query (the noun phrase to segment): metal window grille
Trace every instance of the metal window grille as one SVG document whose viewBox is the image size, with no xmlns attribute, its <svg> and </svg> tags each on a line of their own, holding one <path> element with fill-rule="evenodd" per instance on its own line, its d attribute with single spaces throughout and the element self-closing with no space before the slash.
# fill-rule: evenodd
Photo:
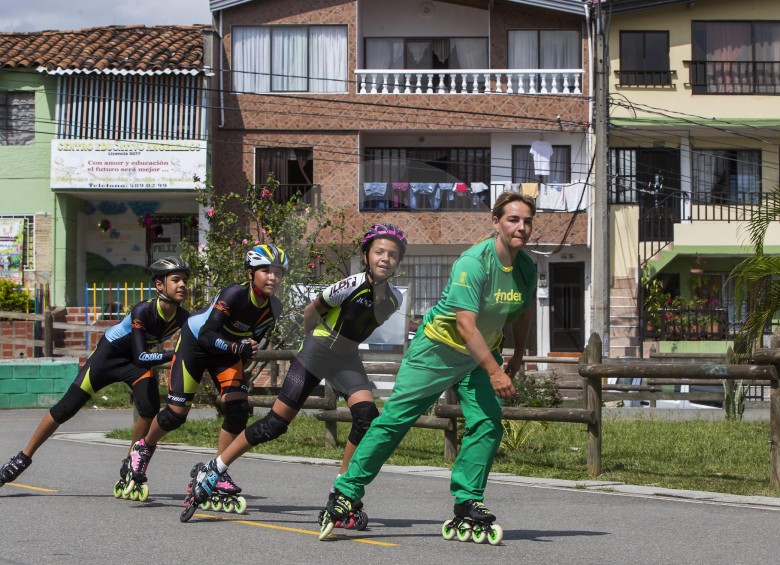
<svg viewBox="0 0 780 565">
<path fill-rule="evenodd" d="M 411 290 L 411 316 L 419 317 L 425 314 L 440 298 L 445 287 L 451 271 L 451 266 L 459 255 L 438 255 L 434 256 L 422 255 L 406 256 L 398 269 L 394 284 L 401 286 L 409 286 Z"/>
</svg>

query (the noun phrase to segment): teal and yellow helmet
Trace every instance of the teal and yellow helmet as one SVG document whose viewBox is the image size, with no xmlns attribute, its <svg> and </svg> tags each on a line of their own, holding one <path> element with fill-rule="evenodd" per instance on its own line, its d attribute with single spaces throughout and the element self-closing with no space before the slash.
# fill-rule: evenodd
<svg viewBox="0 0 780 565">
<path fill-rule="evenodd" d="M 289 268 L 289 262 L 286 253 L 281 249 L 272 244 L 264 244 L 255 246 L 247 252 L 244 264 L 246 269 L 252 269 L 252 271 L 260 267 L 267 266 L 275 266 L 279 268 L 286 274 Z"/>
</svg>

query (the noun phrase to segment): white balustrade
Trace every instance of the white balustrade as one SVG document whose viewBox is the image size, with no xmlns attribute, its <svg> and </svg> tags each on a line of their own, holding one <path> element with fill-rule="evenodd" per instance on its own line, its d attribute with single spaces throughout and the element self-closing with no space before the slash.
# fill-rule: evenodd
<svg viewBox="0 0 780 565">
<path fill-rule="evenodd" d="M 370 69 L 371 70 L 355 70 L 357 91 L 360 94 L 425 94 L 434 95 L 457 94 L 516 94 L 539 95 L 559 94 L 566 95 L 580 95 L 583 71 L 578 69 L 455 69 L 444 72 L 440 70 L 424 70 Z"/>
</svg>

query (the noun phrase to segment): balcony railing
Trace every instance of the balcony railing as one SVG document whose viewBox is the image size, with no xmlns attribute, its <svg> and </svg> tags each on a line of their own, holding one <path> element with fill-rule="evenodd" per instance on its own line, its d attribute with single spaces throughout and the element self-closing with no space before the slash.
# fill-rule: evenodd
<svg viewBox="0 0 780 565">
<path fill-rule="evenodd" d="M 732 339 L 734 334 L 733 328 L 729 328 L 727 311 L 721 308 L 703 309 L 673 308 L 665 308 L 660 310 L 648 311 L 645 315 L 646 323 L 644 336 L 648 339 L 657 339 L 669 341 L 690 340 L 699 341 Z"/>
<path fill-rule="evenodd" d="M 431 69 L 425 70 L 367 69 L 355 71 L 358 94 L 519 94 L 534 95 L 557 94 L 582 94 L 582 69 L 461 69 L 453 70 Z"/>
<path fill-rule="evenodd" d="M 685 61 L 689 67 L 689 80 L 694 94 L 745 94 L 776 95 L 780 94 L 780 61 Z"/>
</svg>

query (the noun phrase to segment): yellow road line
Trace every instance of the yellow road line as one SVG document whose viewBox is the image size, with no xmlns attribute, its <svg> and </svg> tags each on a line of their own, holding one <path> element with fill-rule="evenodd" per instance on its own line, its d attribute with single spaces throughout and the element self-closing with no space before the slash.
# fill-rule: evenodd
<svg viewBox="0 0 780 565">
<path fill-rule="evenodd" d="M 41 487 L 37 487 L 18 483 L 6 483 L 5 487 L 6 486 L 32 490 L 37 491 L 53 493 L 58 491 L 54 489 L 50 489 Z"/>
<path fill-rule="evenodd" d="M 250 526 L 266 528 L 318 536 L 321 532 L 309 530 L 275 525 L 252 521 L 234 519 L 233 518 L 199 513 L 194 516 L 216 520 L 229 521 Z M 335 537 L 341 539 L 358 543 L 362 543 L 387 547 L 398 547 L 398 544 L 383 542 L 367 539 L 358 539 L 345 536 L 333 536 L 331 533 L 331 537 Z"/>
</svg>

